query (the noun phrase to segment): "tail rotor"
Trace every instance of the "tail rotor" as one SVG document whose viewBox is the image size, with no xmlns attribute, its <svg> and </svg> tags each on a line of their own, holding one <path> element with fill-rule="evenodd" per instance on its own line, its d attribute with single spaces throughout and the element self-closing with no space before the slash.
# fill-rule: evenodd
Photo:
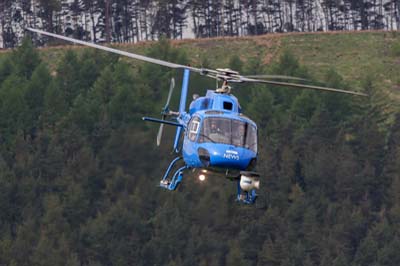
<svg viewBox="0 0 400 266">
<path fill-rule="evenodd" d="M 166 103 L 163 109 L 162 110 L 162 120 L 165 120 L 170 111 L 169 109 L 169 105 L 172 95 L 175 86 L 175 82 L 174 78 L 171 78 L 169 91 Z M 160 124 L 159 130 L 157 136 L 157 146 L 160 146 L 161 142 L 162 135 L 163 131 L 164 124 Z"/>
</svg>

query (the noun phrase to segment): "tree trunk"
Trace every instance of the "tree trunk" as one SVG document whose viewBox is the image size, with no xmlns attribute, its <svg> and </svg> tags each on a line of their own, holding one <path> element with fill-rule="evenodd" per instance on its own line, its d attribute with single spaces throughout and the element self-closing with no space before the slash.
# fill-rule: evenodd
<svg viewBox="0 0 400 266">
<path fill-rule="evenodd" d="M 104 0 L 105 2 L 105 27 L 106 39 L 106 43 L 110 43 L 110 5 L 109 0 Z"/>
</svg>

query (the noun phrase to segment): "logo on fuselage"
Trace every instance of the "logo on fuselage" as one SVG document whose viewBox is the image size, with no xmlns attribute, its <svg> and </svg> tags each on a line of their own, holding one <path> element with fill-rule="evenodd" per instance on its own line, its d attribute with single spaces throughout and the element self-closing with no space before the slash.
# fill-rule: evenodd
<svg viewBox="0 0 400 266">
<path fill-rule="evenodd" d="M 237 160 L 241 159 L 240 158 L 237 151 L 231 150 L 226 150 L 226 151 L 223 156 L 226 159 Z"/>
</svg>

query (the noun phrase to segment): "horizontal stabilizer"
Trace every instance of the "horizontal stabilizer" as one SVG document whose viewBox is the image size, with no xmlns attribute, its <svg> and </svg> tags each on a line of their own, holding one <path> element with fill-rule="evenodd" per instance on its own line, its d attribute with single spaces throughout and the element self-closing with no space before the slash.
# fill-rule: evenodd
<svg viewBox="0 0 400 266">
<path fill-rule="evenodd" d="M 164 120 L 150 117 L 143 117 L 142 119 L 145 121 L 147 121 L 159 123 L 175 126 L 179 127 L 183 127 L 183 125 L 173 121 Z"/>
</svg>

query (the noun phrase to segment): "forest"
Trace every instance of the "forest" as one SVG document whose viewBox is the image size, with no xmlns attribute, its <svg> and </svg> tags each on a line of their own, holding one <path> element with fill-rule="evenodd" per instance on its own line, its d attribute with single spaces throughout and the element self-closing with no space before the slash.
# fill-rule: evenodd
<svg viewBox="0 0 400 266">
<path fill-rule="evenodd" d="M 24 34 L 24 27 L 36 28 L 94 42 L 114 42 L 123 43 L 150 40 L 157 40 L 162 36 L 173 39 L 211 37 L 260 35 L 270 33 L 295 32 L 336 31 L 365 30 L 400 30 L 400 0 L 267 0 L 218 0 L 214 1 L 194 0 L 176 0 L 170 1 L 156 0 L 3 0 L 0 3 L 0 47 L 7 48 L 19 46 Z M 37 44 L 45 44 L 47 39 L 39 39 Z"/>
<path fill-rule="evenodd" d="M 175 265 L 210 265 L 333 266 L 400 265 L 400 113 L 382 86 L 377 86 L 376 76 L 366 72 L 359 82 L 361 90 L 369 94 L 368 98 L 258 85 L 243 85 L 233 93 L 239 98 L 245 114 L 255 120 L 259 128 L 259 157 L 258 170 L 262 176 L 257 206 L 245 206 L 235 202 L 236 186 L 230 180 L 211 178 L 200 184 L 196 177 L 186 176 L 178 191 L 171 192 L 160 189 L 157 185 L 172 156 L 171 152 L 172 130 L 166 132 L 161 149 L 155 146 L 157 126 L 141 121 L 142 115 L 158 115 L 167 97 L 170 76 L 180 80 L 182 73 L 89 49 L 73 48 L 35 49 L 30 38 L 25 38 L 21 46 L 11 52 L 0 54 L 0 265 Z M 284 49 L 267 66 L 260 56 L 245 58 L 232 54 L 226 58 L 227 66 L 243 73 L 276 73 L 314 79 L 314 71 L 300 62 L 297 53 Z M 178 47 L 164 39 L 156 43 L 139 48 L 149 56 L 184 64 L 193 62 L 194 43 Z M 334 68 L 327 68 L 319 82 L 331 87 L 353 89 L 353 85 Z M 194 75 L 191 79 L 191 93 L 214 87 L 214 81 Z M 202 58 L 203 66 L 217 67 L 212 55 L 212 43 L 199 42 L 210 57 Z M 400 60 L 399 46 L 393 46 L 391 57 Z M 177 93 L 172 100 L 175 105 L 179 102 Z M 366 40 L 373 35 L 362 35 Z M 389 119 L 387 109 L 392 108 Z"/>
</svg>

